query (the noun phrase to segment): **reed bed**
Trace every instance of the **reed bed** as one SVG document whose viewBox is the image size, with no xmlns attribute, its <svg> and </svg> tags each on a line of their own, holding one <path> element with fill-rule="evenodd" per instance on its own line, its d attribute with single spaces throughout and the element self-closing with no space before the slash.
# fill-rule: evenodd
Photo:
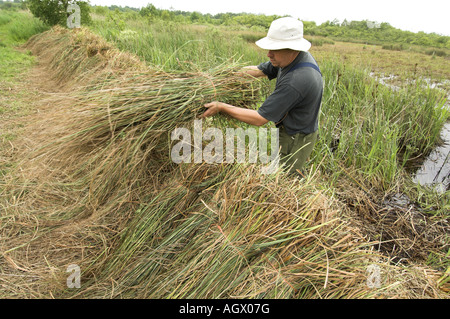
<svg viewBox="0 0 450 319">
<path fill-rule="evenodd" d="M 391 187 L 396 185 L 396 181 L 403 178 L 404 170 L 414 159 L 428 153 L 435 145 L 439 138 L 440 130 L 449 118 L 449 111 L 442 107 L 446 101 L 445 92 L 429 88 L 419 81 L 413 82 L 396 91 L 379 83 L 368 75 L 367 70 L 346 66 L 338 61 L 331 59 L 322 62 L 325 83 L 324 100 L 322 105 L 321 122 L 321 138 L 313 154 L 316 158 L 315 162 L 336 173 L 331 175 L 338 180 L 343 172 L 342 166 L 347 172 L 356 173 L 355 178 L 365 184 L 366 189 L 373 188 L 382 192 L 391 192 Z"/>
<path fill-rule="evenodd" d="M 172 21 L 155 20 L 150 23 L 144 19 L 135 19 L 126 21 L 126 27 L 121 28 L 107 21 L 97 21 L 92 27 L 93 32 L 114 44 L 118 49 L 135 54 L 154 68 L 172 72 L 173 70 L 196 71 L 198 67 L 202 69 L 208 68 L 212 65 L 218 65 L 228 60 L 232 57 L 243 57 L 252 64 L 261 62 L 261 52 L 249 45 L 236 31 L 230 32 L 223 32 L 227 29 L 214 26 L 192 25 L 182 24 Z"/>
</svg>

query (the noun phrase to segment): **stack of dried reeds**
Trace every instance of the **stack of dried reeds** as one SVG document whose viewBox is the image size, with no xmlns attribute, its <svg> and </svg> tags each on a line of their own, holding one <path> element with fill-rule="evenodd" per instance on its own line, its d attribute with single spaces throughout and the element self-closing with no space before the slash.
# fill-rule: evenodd
<svg viewBox="0 0 450 319">
<path fill-rule="evenodd" d="M 37 34 L 30 38 L 25 45 L 25 48 L 30 50 L 34 55 L 39 56 L 41 63 L 50 67 L 54 77 L 58 82 L 75 90 L 77 85 L 83 86 L 88 83 L 95 83 L 103 78 L 127 71 L 137 71 L 150 70 L 147 66 L 134 55 L 118 50 L 102 38 L 94 34 L 84 27 L 70 30 L 59 26 L 55 26 L 49 31 Z"/>
<path fill-rule="evenodd" d="M 300 182 L 281 173 L 269 177 L 261 174 L 256 166 L 243 165 L 225 166 L 191 164 L 182 167 L 155 197 L 149 196 L 136 211 L 135 216 L 123 233 L 120 245 L 104 265 L 101 277 L 107 282 L 116 283 L 104 290 L 86 292 L 88 296 L 98 297 L 103 294 L 114 297 L 139 298 L 307 298 L 367 297 L 373 294 L 366 284 L 365 268 L 380 259 L 365 248 L 367 244 L 357 231 L 348 226 L 339 218 L 336 203 L 325 196 L 311 180 Z"/>
<path fill-rule="evenodd" d="M 230 61 L 206 71 L 194 73 L 169 73 L 153 70 L 139 62 L 134 68 L 127 67 L 135 60 L 110 47 L 101 39 L 85 30 L 73 32 L 57 28 L 31 39 L 29 45 L 37 54 L 45 55 L 52 50 L 48 63 L 56 72 L 58 81 L 65 81 L 76 85 L 70 95 L 68 109 L 64 110 L 65 114 L 54 112 L 55 119 L 46 117 L 46 121 L 54 123 L 48 131 L 51 136 L 48 144 L 40 150 L 40 156 L 45 156 L 64 167 L 68 167 L 90 187 L 90 194 L 96 205 L 103 202 L 118 189 L 128 189 L 138 181 L 147 178 L 171 162 L 168 160 L 169 149 L 168 141 L 171 131 L 177 127 L 189 127 L 194 119 L 203 112 L 205 103 L 215 100 L 219 100 L 242 106 L 251 106 L 258 102 L 258 82 L 238 74 L 241 64 Z M 104 47 L 108 55 L 102 55 Z M 79 86 L 84 79 L 87 84 Z"/>
<path fill-rule="evenodd" d="M 157 194 L 161 181 L 170 178 L 170 172 L 160 173 L 168 163 L 167 135 L 175 125 L 186 125 L 200 113 L 204 103 L 216 99 L 255 102 L 258 87 L 234 74 L 239 66 L 235 63 L 196 73 L 186 74 L 169 74 L 151 69 L 134 56 L 117 50 L 87 30 L 68 30 L 56 27 L 51 30 L 33 37 L 26 46 L 39 57 L 41 76 L 52 75 L 51 82 L 61 89 L 47 95 L 47 100 L 37 101 L 38 110 L 28 123 L 16 175 L 2 185 L 2 196 L 8 194 L 11 205 L 7 205 L 10 216 L 21 219 L 20 226 L 14 223 L 4 227 L 4 233 L 13 235 L 1 245 L 5 260 L 10 260 L 11 269 L 32 269 L 29 274 L 43 279 L 33 283 L 33 289 L 45 291 L 46 287 L 57 278 L 66 278 L 65 267 L 71 263 L 78 264 L 87 276 L 95 276 L 95 271 L 114 248 L 117 237 L 144 198 Z M 54 286 L 58 290 L 66 284 L 62 281 Z M 35 221 L 40 225 L 37 232 Z"/>
</svg>

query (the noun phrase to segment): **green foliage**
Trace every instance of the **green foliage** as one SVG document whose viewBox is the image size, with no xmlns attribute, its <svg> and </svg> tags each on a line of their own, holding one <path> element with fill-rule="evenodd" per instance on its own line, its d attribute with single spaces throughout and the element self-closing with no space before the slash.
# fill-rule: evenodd
<svg viewBox="0 0 450 319">
<path fill-rule="evenodd" d="M 328 38 L 327 42 L 322 42 L 325 40 L 318 40 L 316 44 L 320 46 L 324 43 L 333 43 L 333 41 L 343 41 L 382 45 L 387 43 L 392 46 L 386 49 L 399 50 L 404 50 L 409 46 L 413 45 L 440 48 L 441 50 L 450 49 L 450 37 L 433 33 L 403 31 L 393 27 L 388 23 L 378 23 L 366 20 L 360 21 L 349 21 L 345 20 L 342 22 L 335 20 L 333 21 L 327 21 L 319 25 L 312 21 L 303 21 L 304 27 L 304 34 L 308 36 L 319 36 L 323 38 Z M 145 8 L 138 9 L 127 7 L 109 6 L 110 11 L 118 11 L 126 13 L 133 12 L 138 13 L 149 21 L 160 20 L 192 24 L 205 24 L 229 26 L 238 29 L 249 29 L 260 32 L 267 32 L 272 21 L 282 16 L 274 15 L 269 16 L 261 14 L 241 13 L 220 13 L 215 15 L 175 10 L 158 9 L 152 4 L 148 4 Z M 440 51 L 441 56 L 443 56 L 442 51 Z"/>
<path fill-rule="evenodd" d="M 147 6 L 142 8 L 139 12 L 140 15 L 144 17 L 147 17 L 160 16 L 160 14 L 161 10 L 156 9 L 155 5 L 149 4 Z"/>
<path fill-rule="evenodd" d="M 42 22 L 28 14 L 12 11 L 0 10 L 0 33 L 0 82 L 7 82 L 12 83 L 17 76 L 19 74 L 30 67 L 34 61 L 34 57 L 30 55 L 26 52 L 22 52 L 15 49 L 15 46 L 22 44 L 29 36 L 42 31 L 45 27 Z M 0 114 L 2 109 L 0 106 Z"/>
<path fill-rule="evenodd" d="M 12 18 L 11 19 L 11 15 L 7 14 L 7 13 L 2 11 L 1 13 L 0 11 L 0 26 L 1 26 L 10 22 Z"/>
<path fill-rule="evenodd" d="M 334 41 L 327 38 L 323 38 L 322 37 L 318 38 L 311 38 L 307 39 L 312 43 L 312 45 L 316 47 L 318 46 L 322 46 L 324 44 L 335 44 L 335 42 Z"/>
<path fill-rule="evenodd" d="M 106 20 L 113 28 L 114 29 L 121 31 L 125 29 L 126 24 L 125 23 L 125 17 L 123 13 L 116 9 L 113 11 L 109 11 L 106 16 Z"/>
<path fill-rule="evenodd" d="M 3 10 L 16 11 L 26 9 L 25 1 L 21 0 L 7 1 L 0 0 L 0 9 Z"/>
<path fill-rule="evenodd" d="M 438 138 L 440 130 L 449 117 L 449 112 L 441 107 L 445 100 L 444 94 L 439 90 L 428 88 L 425 82 L 417 80 L 396 91 L 380 84 L 365 71 L 356 67 L 343 64 L 339 61 L 327 60 L 321 62 L 321 69 L 326 80 L 323 101 L 321 123 L 321 138 L 312 155 L 317 165 L 337 169 L 334 177 L 338 178 L 340 174 L 345 174 L 344 170 L 351 169 L 362 172 L 361 179 L 366 179 L 384 190 L 388 190 L 402 173 L 402 169 L 414 158 L 430 151 Z M 335 150 L 330 151 L 330 147 L 337 138 L 339 142 Z"/>
<path fill-rule="evenodd" d="M 382 45 L 382 49 L 398 51 L 400 51 L 404 50 L 404 45 L 400 43 L 401 44 L 386 44 Z"/>
<path fill-rule="evenodd" d="M 220 64 L 229 59 L 244 56 L 246 60 L 253 64 L 263 62 L 266 54 L 248 45 L 249 32 L 223 32 L 224 26 L 203 26 L 167 21 L 162 19 L 148 20 L 148 17 L 141 17 L 135 12 L 139 19 L 128 18 L 128 14 L 116 10 L 103 21 L 97 21 L 93 24 L 92 29 L 106 39 L 114 43 L 119 49 L 131 52 L 139 56 L 148 63 L 168 71 L 173 70 L 181 70 L 192 71 L 199 67 L 206 69 L 210 66 Z M 130 13 L 130 18 L 134 15 Z"/>
<path fill-rule="evenodd" d="M 15 20 L 10 27 L 10 33 L 13 39 L 17 41 L 25 41 L 35 34 L 48 30 L 48 26 L 43 23 L 42 21 L 38 20 L 27 21 Z"/>
<path fill-rule="evenodd" d="M 375 23 L 367 20 L 359 21 L 353 21 L 349 22 L 345 20 L 341 23 L 337 20 L 333 21 L 327 21 L 318 26 L 312 23 L 305 23 L 305 34 L 327 37 L 337 40 L 342 40 L 352 42 L 361 42 L 373 44 L 384 44 L 387 42 L 392 44 L 415 45 L 440 48 L 445 48 L 450 49 L 450 37 L 441 35 L 434 33 L 430 33 L 420 32 L 416 33 L 408 31 L 404 31 L 393 27 L 388 23 Z M 401 46 L 390 48 L 395 50 L 403 49 Z"/>
<path fill-rule="evenodd" d="M 52 26 L 57 24 L 65 26 L 67 23 L 67 19 L 71 13 L 67 12 L 67 9 L 70 4 L 76 4 L 80 7 L 81 23 L 83 25 L 90 24 L 92 21 L 90 15 L 90 8 L 89 4 L 85 1 L 67 0 L 26 0 L 27 5 L 33 15 L 43 21 L 43 22 Z"/>
<path fill-rule="evenodd" d="M 449 55 L 445 50 L 435 49 L 429 49 L 425 51 L 425 53 L 432 56 L 436 56 L 445 57 L 449 56 Z"/>
<path fill-rule="evenodd" d="M 2 27 L 2 39 L 0 47 L 5 47 L 9 44 L 16 45 L 16 44 L 24 42 L 29 39 L 32 35 L 48 30 L 49 27 L 41 21 L 33 17 L 29 14 L 25 14 L 16 11 L 2 10 L 0 12 L 0 27 Z"/>
</svg>

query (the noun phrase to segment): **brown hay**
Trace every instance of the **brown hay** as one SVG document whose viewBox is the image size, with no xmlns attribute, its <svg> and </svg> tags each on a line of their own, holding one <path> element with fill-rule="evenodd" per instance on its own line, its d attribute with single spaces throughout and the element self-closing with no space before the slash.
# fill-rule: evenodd
<svg viewBox="0 0 450 319">
<path fill-rule="evenodd" d="M 40 63 L 51 68 L 51 73 L 58 84 L 70 87 L 72 89 L 76 89 L 90 83 L 96 83 L 102 79 L 115 76 L 123 72 L 138 71 L 149 71 L 148 67 L 134 55 L 120 51 L 114 47 L 102 38 L 94 34 L 84 27 L 71 29 L 55 26 L 49 31 L 35 35 L 27 41 L 24 47 L 40 58 Z"/>
</svg>

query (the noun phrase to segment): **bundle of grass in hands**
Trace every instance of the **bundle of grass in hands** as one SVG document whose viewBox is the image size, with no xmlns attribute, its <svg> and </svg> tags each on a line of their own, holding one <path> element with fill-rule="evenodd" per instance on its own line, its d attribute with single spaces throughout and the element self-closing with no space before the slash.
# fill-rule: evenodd
<svg viewBox="0 0 450 319">
<path fill-rule="evenodd" d="M 224 64 L 204 72 L 190 74 L 146 73 L 127 73 L 117 78 L 107 80 L 92 86 L 87 86 L 84 91 L 77 95 L 79 99 L 73 117 L 83 119 L 75 125 L 67 123 L 80 143 L 102 143 L 111 138 L 122 136 L 129 130 L 139 129 L 142 134 L 172 131 L 174 128 L 183 126 L 197 117 L 205 110 L 203 104 L 215 100 L 221 100 L 239 106 L 252 107 L 258 100 L 258 86 L 248 78 L 238 74 L 239 65 L 235 63 Z"/>
<path fill-rule="evenodd" d="M 88 158 L 91 164 L 94 158 L 101 156 L 101 164 L 97 166 L 97 172 L 92 179 L 98 182 L 101 187 L 112 183 L 114 174 L 119 173 L 129 179 L 132 175 L 159 169 L 170 164 L 169 158 L 170 152 L 170 134 L 177 127 L 191 127 L 194 120 L 205 110 L 203 105 L 213 100 L 219 100 L 242 106 L 251 106 L 257 99 L 257 87 L 249 79 L 236 74 L 238 67 L 234 64 L 217 66 L 206 73 L 169 75 L 164 73 L 151 75 L 145 74 L 127 75 L 121 79 L 116 79 L 107 83 L 102 83 L 102 87 L 88 87 L 81 98 L 72 122 L 65 124 L 69 132 L 76 132 L 61 140 L 64 145 L 59 149 L 69 151 L 87 149 L 94 150 L 97 156 Z"/>
</svg>

